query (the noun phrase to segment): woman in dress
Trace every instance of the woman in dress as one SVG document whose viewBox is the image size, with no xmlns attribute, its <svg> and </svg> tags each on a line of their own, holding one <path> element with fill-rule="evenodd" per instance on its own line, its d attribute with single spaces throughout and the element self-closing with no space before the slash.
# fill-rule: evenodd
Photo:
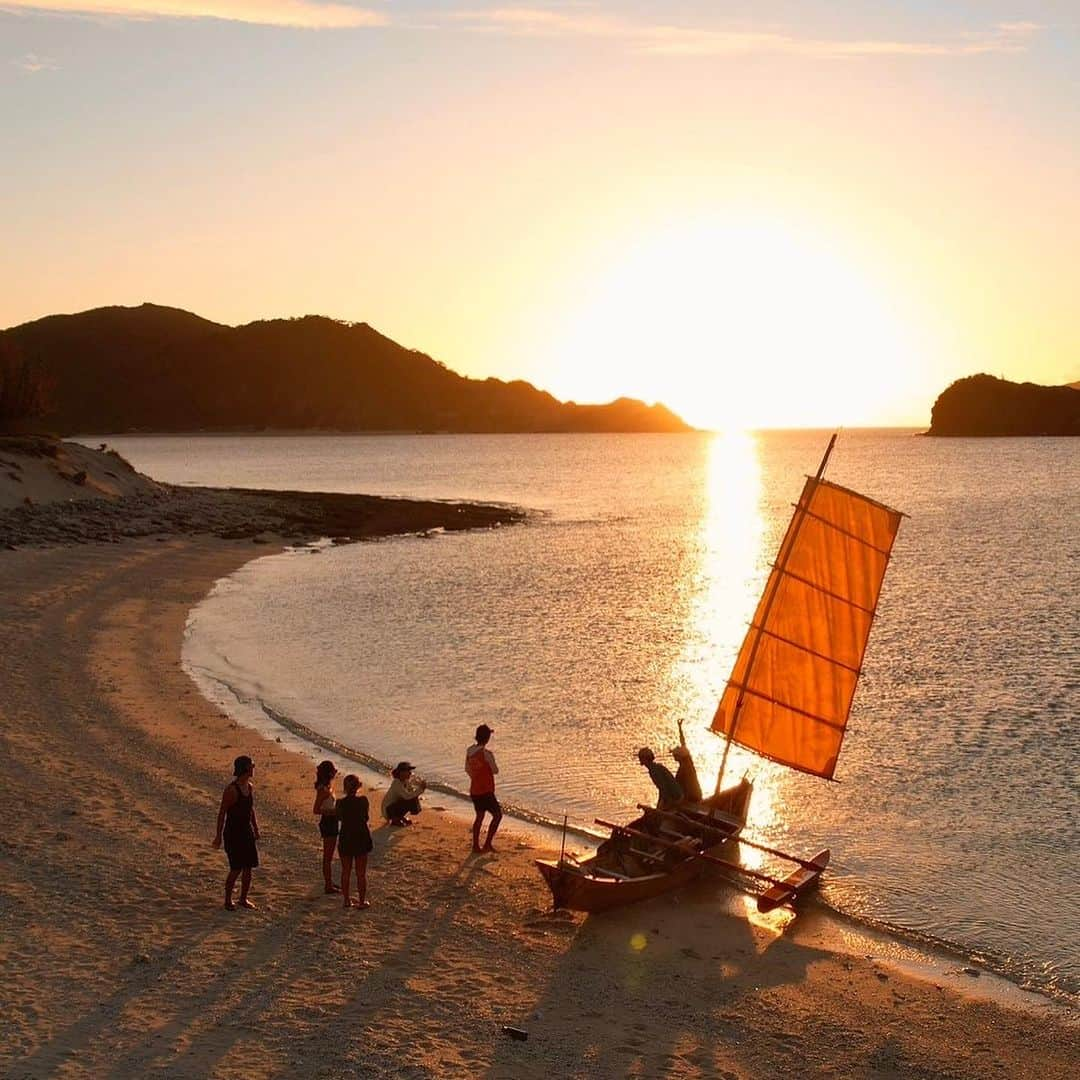
<svg viewBox="0 0 1080 1080">
<path fill-rule="evenodd" d="M 225 886 L 225 909 L 231 911 L 235 909 L 232 897 L 237 877 L 241 879 L 240 907 L 250 909 L 256 906 L 248 899 L 253 869 L 259 865 L 257 846 L 259 830 L 253 803 L 253 786 L 252 782 L 254 763 L 247 755 L 236 758 L 234 762 L 234 780 L 225 788 L 219 810 L 213 848 L 219 849 L 224 845 L 230 867 Z"/>
<path fill-rule="evenodd" d="M 315 784 L 316 793 L 312 812 L 319 817 L 319 829 L 323 845 L 323 856 L 322 865 L 324 881 L 324 893 L 329 894 L 340 892 L 340 888 L 334 884 L 332 875 L 333 859 L 338 840 L 338 819 L 335 812 L 335 800 L 333 788 L 333 781 L 338 772 L 332 761 L 324 760 L 317 765 Z"/>
<path fill-rule="evenodd" d="M 338 847 L 342 865 L 341 877 L 344 909 L 370 907 L 366 897 L 366 874 L 367 858 L 373 847 L 369 826 L 369 802 L 366 797 L 357 794 L 361 785 L 359 778 L 352 773 L 343 778 L 345 794 L 336 804 L 336 811 L 341 827 Z M 357 896 L 355 900 L 350 899 L 351 878 L 354 867 L 357 887 Z"/>
</svg>

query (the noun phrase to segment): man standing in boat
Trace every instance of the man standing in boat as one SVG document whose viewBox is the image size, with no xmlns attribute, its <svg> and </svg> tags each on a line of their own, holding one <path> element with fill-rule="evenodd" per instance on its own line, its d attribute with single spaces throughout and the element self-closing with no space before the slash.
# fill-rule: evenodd
<svg viewBox="0 0 1080 1080">
<path fill-rule="evenodd" d="M 487 745 L 494 730 L 487 725 L 483 723 L 476 728 L 475 743 L 466 751 L 465 770 L 470 779 L 470 793 L 476 814 L 472 830 L 473 852 L 494 852 L 493 841 L 502 818 L 501 807 L 495 795 L 495 776 L 499 770 L 494 757 Z M 480 834 L 485 814 L 491 814 L 491 819 L 484 845 L 480 847 Z"/>
<path fill-rule="evenodd" d="M 672 774 L 666 767 L 655 761 L 655 754 L 649 747 L 643 747 L 638 752 L 638 759 L 641 765 L 645 767 L 658 791 L 657 808 L 663 810 L 671 809 L 683 801 L 684 793 Z"/>
<path fill-rule="evenodd" d="M 694 804 L 702 802 L 703 796 L 695 765 L 685 739 L 683 728 L 683 721 L 678 719 L 678 726 L 680 745 L 672 750 L 672 756 L 678 763 L 675 779 L 677 784 L 682 790 L 684 800 L 688 803 Z"/>
</svg>

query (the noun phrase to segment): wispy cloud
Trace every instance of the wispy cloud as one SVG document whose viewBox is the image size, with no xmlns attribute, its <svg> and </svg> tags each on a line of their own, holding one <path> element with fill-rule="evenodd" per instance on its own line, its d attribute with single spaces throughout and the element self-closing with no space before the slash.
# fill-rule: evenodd
<svg viewBox="0 0 1080 1080">
<path fill-rule="evenodd" d="M 347 3 L 318 0 L 0 0 L 0 11 L 107 17 L 142 20 L 158 18 L 187 19 L 215 19 L 265 25 L 317 29 L 346 28 L 382 25 L 389 20 L 381 13 Z"/>
<path fill-rule="evenodd" d="M 57 69 L 57 63 L 51 58 L 32 53 L 26 53 L 21 57 L 11 62 L 24 71 L 32 74 L 44 71 Z"/>
<path fill-rule="evenodd" d="M 1041 26 L 1031 22 L 1001 22 L 984 31 L 963 33 L 951 39 L 911 40 L 880 38 L 821 38 L 777 30 L 762 31 L 635 21 L 595 11 L 520 7 L 460 10 L 452 18 L 472 30 L 518 36 L 573 37 L 620 39 L 640 51 L 663 54 L 704 56 L 774 53 L 836 58 L 880 55 L 953 56 L 1024 51 Z"/>
</svg>

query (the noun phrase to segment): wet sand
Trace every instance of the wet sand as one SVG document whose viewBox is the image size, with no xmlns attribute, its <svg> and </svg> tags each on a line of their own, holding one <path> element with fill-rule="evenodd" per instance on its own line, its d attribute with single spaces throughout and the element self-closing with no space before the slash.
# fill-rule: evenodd
<svg viewBox="0 0 1080 1080">
<path fill-rule="evenodd" d="M 370 911 L 347 913 L 322 891 L 309 759 L 237 725 L 202 697 L 179 664 L 186 615 L 213 583 L 254 555 L 251 541 L 175 537 L 0 551 L 0 934 L 0 1074 L 9 1077 L 79 1076 L 560 1077 L 1068 1077 L 1080 1063 L 1076 1024 L 1063 1012 L 1011 1010 L 832 948 L 819 914 L 752 923 L 721 885 L 706 882 L 692 891 L 594 919 L 553 917 L 532 863 L 538 840 L 507 827 L 499 856 L 475 859 L 461 818 L 430 806 L 411 830 L 378 829 L 369 875 Z M 235 755 L 254 756 L 263 859 L 252 893 L 259 910 L 227 913 L 220 907 L 225 858 L 210 848 L 217 805 Z M 508 1040 L 501 1025 L 527 1029 L 528 1042 Z"/>
</svg>

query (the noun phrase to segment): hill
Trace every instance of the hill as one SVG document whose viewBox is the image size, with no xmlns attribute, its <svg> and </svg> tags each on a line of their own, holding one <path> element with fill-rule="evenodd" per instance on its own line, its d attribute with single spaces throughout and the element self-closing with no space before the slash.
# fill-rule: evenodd
<svg viewBox="0 0 1080 1080">
<path fill-rule="evenodd" d="M 479 380 L 462 377 L 423 353 L 405 348 L 363 323 L 349 324 L 319 316 L 261 321 L 237 327 L 218 324 L 179 309 L 145 304 L 134 308 L 108 307 L 71 315 L 54 315 L 0 332 L 0 343 L 38 367 L 49 383 L 48 408 L 41 424 L 62 434 L 91 432 L 309 429 L 363 431 L 470 432 L 669 432 L 692 430 L 665 407 L 622 398 L 602 406 L 565 403 L 523 381 Z"/>
<path fill-rule="evenodd" d="M 1028 383 L 1015 383 L 985 374 L 979 374 L 955 381 L 937 399 L 932 410 L 929 435 L 948 436 L 995 436 L 1080 435 L 1080 387 L 1070 385 L 1049 387 Z"/>
</svg>

